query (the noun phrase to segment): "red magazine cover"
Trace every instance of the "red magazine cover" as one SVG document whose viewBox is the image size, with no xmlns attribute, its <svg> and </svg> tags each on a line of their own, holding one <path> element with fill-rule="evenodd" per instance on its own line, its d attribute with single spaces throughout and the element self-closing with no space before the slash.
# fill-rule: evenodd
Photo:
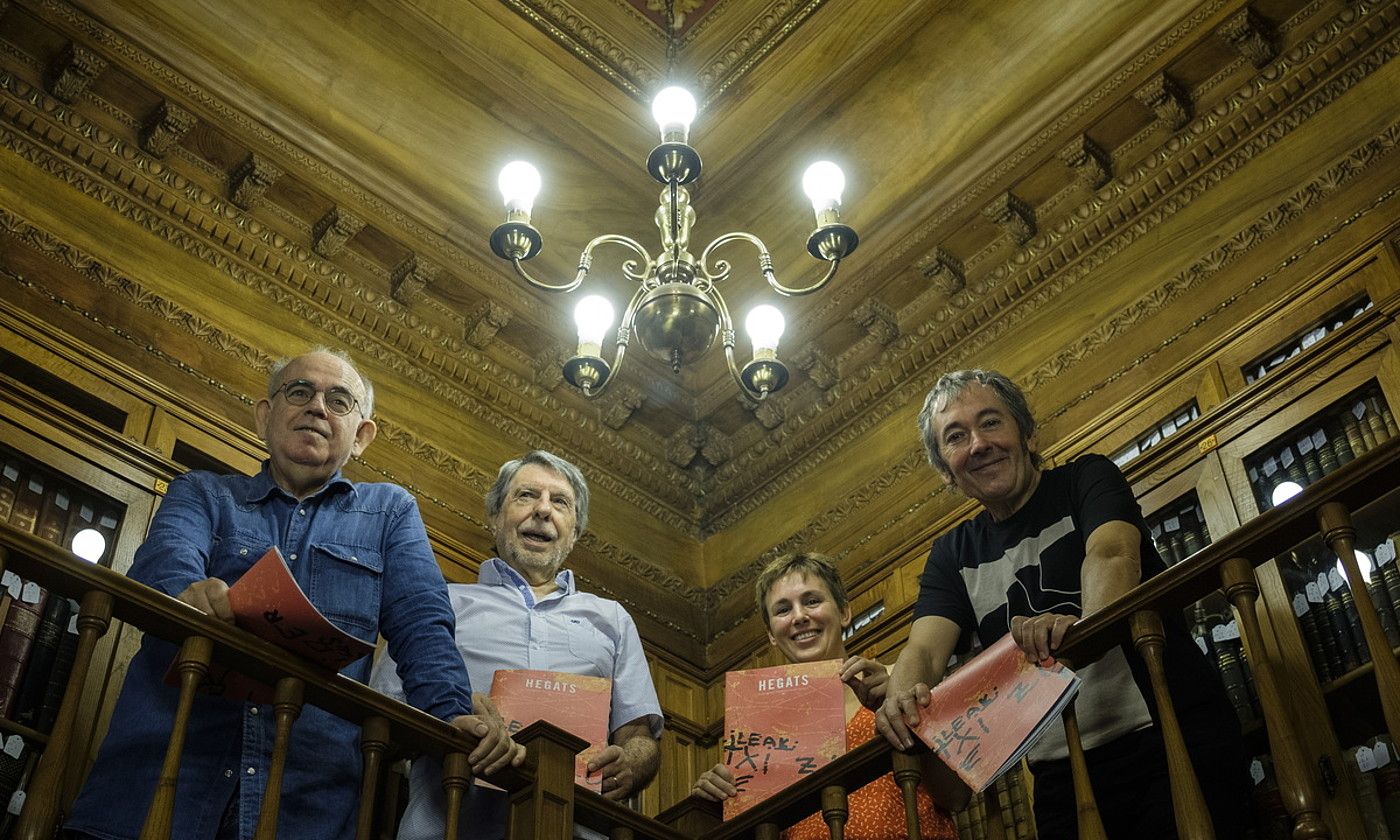
<svg viewBox="0 0 1400 840">
<path fill-rule="evenodd" d="M 733 775 L 739 794 L 724 801 L 724 819 L 729 819 L 846 753 L 844 687 L 839 678 L 840 659 L 730 672 L 726 673 L 724 763 Z"/>
<path fill-rule="evenodd" d="M 543 720 L 588 741 L 590 746 L 577 755 L 575 783 L 601 793 L 602 773 L 587 774 L 587 762 L 607 746 L 612 684 L 609 678 L 538 670 L 497 670 L 494 675 L 490 695 L 512 735 L 532 723 Z"/>
<path fill-rule="evenodd" d="M 1037 664 L 1030 662 L 1008 634 L 933 687 L 931 703 L 922 709 L 916 733 L 975 793 L 982 791 L 1023 756 L 1079 689 L 1079 677 L 1059 663 Z"/>
<path fill-rule="evenodd" d="M 237 626 L 334 673 L 374 651 L 374 646 L 342 631 L 321 614 L 300 589 L 277 547 L 273 546 L 228 590 L 228 598 Z M 212 665 L 200 686 L 200 692 L 258 703 L 272 703 L 274 693 L 270 686 L 225 667 Z M 176 685 L 178 681 L 173 664 L 164 678 L 167 684 Z"/>
</svg>

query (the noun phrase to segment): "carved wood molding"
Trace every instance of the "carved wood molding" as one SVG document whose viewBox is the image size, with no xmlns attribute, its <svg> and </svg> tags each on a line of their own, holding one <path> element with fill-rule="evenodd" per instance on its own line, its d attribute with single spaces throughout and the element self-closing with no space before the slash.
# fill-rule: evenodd
<svg viewBox="0 0 1400 840">
<path fill-rule="evenodd" d="M 378 295 L 339 269 L 154 160 L 9 73 L 0 73 L 0 117 L 36 141 L 9 132 L 3 144 L 44 170 L 316 326 L 336 335 L 341 344 L 381 363 L 462 410 L 521 441 L 538 440 L 543 433 L 554 446 L 575 453 L 595 453 L 597 460 L 589 463 L 592 482 L 685 533 L 694 533 L 689 483 L 660 458 L 621 437 L 605 433 L 606 427 L 592 416 L 569 407 L 466 344 L 387 296 Z M 87 149 L 76 156 L 49 153 L 66 143 Z M 617 464 L 646 465 L 642 470 L 618 471 Z"/>
<path fill-rule="evenodd" d="M 713 533 L 735 523 L 799 479 L 832 453 L 830 441 L 852 441 L 918 394 L 906 384 L 916 381 L 956 343 L 975 352 L 1028 316 L 1040 302 L 1059 294 L 1280 139 L 1400 52 L 1400 35 L 1393 30 L 1400 13 L 1392 3 L 1372 13 L 1346 9 L 1220 103 L 1199 116 L 1145 160 L 1088 199 L 1084 206 L 1041 231 L 1027 246 L 958 293 L 926 323 L 912 327 L 886 349 L 886 356 L 842 377 L 829 406 L 804 406 L 768 446 L 749 448 L 719 472 L 702 533 Z M 752 477 L 777 475 L 760 486 Z M 780 460 L 783 470 L 769 469 Z"/>
<path fill-rule="evenodd" d="M 197 123 L 197 117 L 169 100 L 162 100 L 143 123 L 139 137 L 140 146 L 146 153 L 158 158 L 164 157 Z"/>
<path fill-rule="evenodd" d="M 713 102 L 752 70 L 803 23 L 825 4 L 827 0 L 777 0 L 769 5 L 742 34 L 731 40 L 722 53 L 697 73 L 696 78 L 707 105 Z"/>
<path fill-rule="evenodd" d="M 567 3 L 556 0 L 503 0 L 504 4 L 596 72 L 611 82 L 633 99 L 648 105 L 661 76 L 656 66 L 638 56 L 633 47 L 615 40 Z M 664 51 L 657 49 L 658 58 Z"/>
</svg>

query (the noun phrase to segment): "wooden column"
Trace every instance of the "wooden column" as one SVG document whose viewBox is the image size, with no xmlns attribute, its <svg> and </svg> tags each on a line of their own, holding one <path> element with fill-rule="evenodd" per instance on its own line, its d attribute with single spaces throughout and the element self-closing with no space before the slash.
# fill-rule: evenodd
<svg viewBox="0 0 1400 840">
<path fill-rule="evenodd" d="M 534 784 L 512 793 L 507 830 L 507 840 L 571 840 L 573 824 L 575 755 L 587 746 L 587 741 L 542 722 L 529 725 L 514 736 L 516 742 L 525 746 L 527 751 L 526 763 L 534 772 Z"/>
<path fill-rule="evenodd" d="M 270 766 L 254 840 L 276 840 L 280 795 L 292 725 L 299 715 L 303 704 L 304 686 L 302 680 L 292 677 L 283 677 L 277 683 L 274 693 L 275 734 Z"/>
<path fill-rule="evenodd" d="M 824 820 L 829 828 L 831 840 L 844 840 L 844 829 L 849 813 L 847 799 L 847 793 L 843 785 L 830 785 L 821 790 L 821 812 Z"/>
<path fill-rule="evenodd" d="M 1184 738 L 1169 694 L 1163 656 L 1165 641 L 1161 617 L 1156 611 L 1142 610 L 1129 617 L 1130 630 L 1136 647 L 1146 664 L 1158 711 L 1158 719 L 1165 748 L 1175 817 L 1178 835 L 1186 840 L 1215 840 L 1213 825 L 1186 748 Z"/>
<path fill-rule="evenodd" d="M 1061 714 L 1068 747 L 1068 754 L 1076 799 L 1078 832 L 1079 840 L 1108 840 L 1099 814 L 1090 781 L 1075 710 L 1075 701 L 1071 700 Z"/>
<path fill-rule="evenodd" d="M 455 840 L 458 836 L 458 829 L 462 798 L 466 788 L 471 781 L 471 776 L 467 753 L 455 752 L 445 755 L 442 764 L 442 784 L 445 795 L 445 817 L 444 840 Z"/>
<path fill-rule="evenodd" d="M 780 834 L 780 828 L 774 823 L 762 823 L 755 827 L 754 840 L 779 840 Z"/>
<path fill-rule="evenodd" d="M 1240 627 L 1246 655 L 1250 664 L 1264 717 L 1266 731 L 1284 805 L 1293 820 L 1293 837 L 1299 840 L 1306 838 L 1330 838 L 1330 832 L 1320 816 L 1320 797 L 1314 786 L 1311 769 L 1301 750 L 1296 724 L 1285 703 L 1279 679 L 1265 649 L 1255 604 L 1258 594 L 1258 587 L 1251 564 L 1243 558 L 1232 558 L 1221 565 L 1222 589 L 1232 605 Z"/>
<path fill-rule="evenodd" d="M 18 840 L 47 840 L 54 836 L 61 806 L 67 806 L 59 800 L 67 786 L 68 761 L 78 708 L 96 644 L 109 628 L 114 600 L 106 592 L 90 591 L 82 597 L 77 621 L 78 639 L 73 665 L 49 740 L 29 785 L 29 794 L 13 835 Z"/>
<path fill-rule="evenodd" d="M 922 760 L 918 757 L 907 754 L 897 750 L 891 750 L 894 778 L 900 789 L 905 815 L 907 837 L 917 838 L 922 836 L 919 824 L 917 797 L 917 790 L 922 778 Z"/>
<path fill-rule="evenodd" d="M 207 672 L 212 653 L 211 639 L 193 635 L 184 641 L 177 659 L 176 669 L 180 685 L 180 694 L 170 738 L 153 800 L 139 836 L 140 840 L 170 840 L 179 766 L 194 696 L 201 681 Z"/>
<path fill-rule="evenodd" d="M 1322 504 L 1318 511 L 1318 519 L 1324 538 L 1334 550 L 1344 567 L 1374 666 L 1374 671 L 1382 709 L 1388 732 L 1393 742 L 1400 738 L 1400 664 L 1386 638 L 1375 606 L 1361 573 L 1354 553 L 1355 533 L 1349 512 L 1345 506 L 1337 502 Z"/>
<path fill-rule="evenodd" d="M 384 754 L 389 744 L 389 724 L 386 718 L 378 716 L 369 716 L 362 725 L 361 746 L 363 757 L 362 784 L 356 834 L 356 840 L 370 840 L 373 824 L 374 812 Z"/>
</svg>

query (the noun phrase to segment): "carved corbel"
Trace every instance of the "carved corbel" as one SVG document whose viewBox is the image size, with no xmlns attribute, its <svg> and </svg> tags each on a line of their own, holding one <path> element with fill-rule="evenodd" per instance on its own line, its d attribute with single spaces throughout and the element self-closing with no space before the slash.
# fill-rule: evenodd
<svg viewBox="0 0 1400 840">
<path fill-rule="evenodd" d="M 688 423 L 683 425 L 668 438 L 666 445 L 666 456 L 668 461 L 678 468 L 685 469 L 691 464 L 705 442 L 705 434 L 703 428 L 698 424 Z"/>
<path fill-rule="evenodd" d="M 780 402 L 771 395 L 762 401 L 756 401 L 745 394 L 740 393 L 736 398 L 744 409 L 752 413 L 764 428 L 771 430 L 781 425 L 785 418 L 785 410 Z"/>
<path fill-rule="evenodd" d="M 1071 169 L 1077 178 L 1092 189 L 1097 189 L 1108 183 L 1113 176 L 1113 171 L 1111 154 L 1085 134 L 1081 133 L 1060 150 L 1059 157 L 1064 164 Z"/>
<path fill-rule="evenodd" d="M 313 225 L 312 234 L 312 249 L 320 256 L 330 258 L 340 251 L 348 241 L 356 235 L 365 225 L 365 221 L 340 207 L 334 206 Z"/>
<path fill-rule="evenodd" d="M 999 196 L 983 209 L 983 216 L 1003 228 L 1018 245 L 1024 245 L 1037 233 L 1034 210 L 1029 204 L 1009 191 Z"/>
<path fill-rule="evenodd" d="M 468 315 L 465 339 L 469 345 L 483 349 L 495 336 L 498 332 L 509 324 L 513 314 L 510 309 L 494 301 L 487 300 L 478 306 Z"/>
<path fill-rule="evenodd" d="M 834 386 L 840 378 L 834 359 L 813 345 L 809 345 L 795 357 L 794 362 L 797 367 L 807 373 L 810 380 L 818 387 L 824 390 L 828 390 Z"/>
<path fill-rule="evenodd" d="M 924 276 L 930 280 L 934 288 L 946 295 L 952 295 L 964 289 L 966 285 L 965 269 L 962 261 L 940 246 L 934 252 L 919 263 L 919 267 Z"/>
<path fill-rule="evenodd" d="M 1190 93 L 1180 82 L 1165 73 L 1158 73 L 1134 93 L 1135 98 L 1153 112 L 1158 122 L 1162 123 L 1174 131 L 1181 129 L 1189 122 L 1192 116 L 1192 105 Z"/>
<path fill-rule="evenodd" d="M 615 396 L 611 401 L 601 412 L 601 419 L 603 423 L 613 430 L 620 430 L 644 402 L 644 394 L 636 388 L 625 384 L 619 384 Z"/>
<path fill-rule="evenodd" d="M 107 67 L 107 62 L 94 52 L 73 42 L 69 42 L 56 58 L 50 67 L 47 79 L 49 92 L 56 98 L 66 103 L 73 103 Z"/>
<path fill-rule="evenodd" d="M 535 382 L 547 391 L 552 391 L 563 382 L 563 366 L 572 356 L 571 350 L 557 343 L 552 345 L 546 352 L 537 358 L 534 368 Z"/>
<path fill-rule="evenodd" d="M 900 333 L 895 313 L 886 305 L 873 298 L 868 298 L 853 309 L 850 315 L 851 319 L 882 345 L 888 345 L 896 339 Z"/>
<path fill-rule="evenodd" d="M 246 210 L 251 208 L 282 173 L 280 169 L 264 158 L 251 152 L 235 169 L 230 177 L 229 198 L 235 205 Z"/>
<path fill-rule="evenodd" d="M 416 255 L 410 254 L 393 269 L 390 276 L 391 297 L 400 304 L 407 306 L 417 301 L 436 275 L 440 268 L 424 261 L 420 262 Z"/>
<path fill-rule="evenodd" d="M 727 436 L 712 427 L 702 426 L 703 442 L 699 450 L 700 456 L 713 467 L 718 467 L 732 459 L 732 446 Z"/>
<path fill-rule="evenodd" d="M 1273 23 L 1252 9 L 1246 6 L 1223 22 L 1217 32 L 1222 39 L 1258 68 L 1265 66 L 1277 56 L 1279 49 L 1276 29 Z"/>
<path fill-rule="evenodd" d="M 190 112 L 167 100 L 162 100 L 147 118 L 140 129 L 139 142 L 142 150 L 155 157 L 163 157 L 197 124 L 197 117 Z"/>
</svg>

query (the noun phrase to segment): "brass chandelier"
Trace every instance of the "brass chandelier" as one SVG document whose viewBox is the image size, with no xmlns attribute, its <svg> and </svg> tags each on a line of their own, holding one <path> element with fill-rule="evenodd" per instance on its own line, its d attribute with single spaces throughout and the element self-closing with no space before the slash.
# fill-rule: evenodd
<svg viewBox="0 0 1400 840">
<path fill-rule="evenodd" d="M 648 156 L 646 169 L 663 187 L 655 217 L 662 244 L 655 258 L 636 239 L 616 234 L 598 235 L 583 248 L 573 280 L 556 286 L 533 278 L 522 264 L 541 252 L 542 236 L 530 223 L 532 207 L 542 182 L 534 166 L 518 160 L 505 166 L 498 181 L 507 209 L 506 221 L 494 230 L 489 241 L 494 254 L 511 262 L 516 273 L 532 286 L 552 292 L 571 292 L 581 285 L 591 269 L 594 249 L 607 244 L 622 246 L 636 255 L 620 264 L 623 275 L 638 283 L 616 332 L 612 362 L 604 359 L 602 345 L 615 313 L 609 300 L 597 295 L 584 296 L 574 311 L 579 336 L 576 354 L 564 364 L 564 376 L 588 398 L 598 397 L 620 370 L 633 332 L 646 350 L 678 372 L 684 362 L 701 355 L 720 337 L 730 374 L 745 394 L 758 401 L 781 388 L 788 380 L 788 368 L 777 358 L 777 346 L 785 325 L 782 314 L 772 305 L 756 306 L 744 322 L 754 350 L 751 360 L 740 369 L 734 359 L 735 333 L 729 311 L 717 286 L 732 273 L 729 261 L 711 258 L 714 251 L 736 240 L 749 243 L 758 251 L 758 268 L 772 289 L 784 296 L 806 295 L 824 287 L 835 275 L 840 263 L 858 244 L 857 232 L 840 222 L 839 210 L 845 177 L 836 165 L 825 160 L 812 164 L 803 176 L 803 187 L 814 207 L 817 226 L 807 239 L 807 251 L 814 257 L 829 263 L 824 275 L 809 287 L 789 288 L 778 281 L 767 246 L 755 235 L 742 231 L 723 234 L 704 247 L 698 259 L 689 251 L 691 230 L 696 218 L 686 186 L 701 176 L 701 157 L 687 142 L 697 103 L 683 87 L 667 87 L 656 96 L 651 109 L 661 132 L 661 142 Z"/>
</svg>

